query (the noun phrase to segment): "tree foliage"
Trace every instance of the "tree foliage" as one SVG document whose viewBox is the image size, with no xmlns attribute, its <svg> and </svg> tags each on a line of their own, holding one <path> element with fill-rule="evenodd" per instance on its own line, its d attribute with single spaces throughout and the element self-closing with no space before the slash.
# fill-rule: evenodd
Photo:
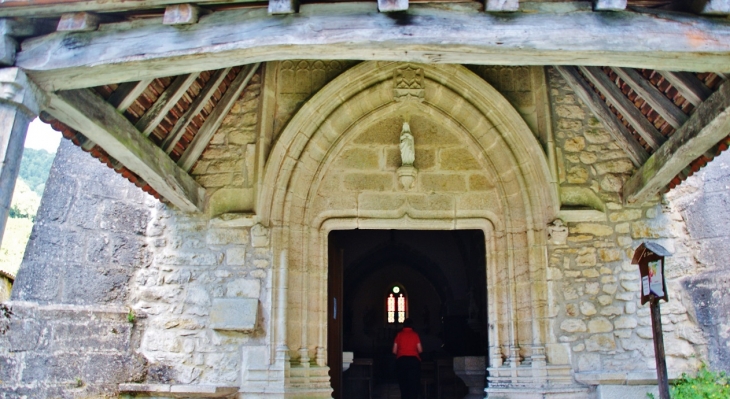
<svg viewBox="0 0 730 399">
<path fill-rule="evenodd" d="M 43 150 L 38 150 L 30 148 L 25 148 L 21 162 L 19 175 L 38 196 L 42 196 L 46 181 L 55 155 Z"/>
</svg>

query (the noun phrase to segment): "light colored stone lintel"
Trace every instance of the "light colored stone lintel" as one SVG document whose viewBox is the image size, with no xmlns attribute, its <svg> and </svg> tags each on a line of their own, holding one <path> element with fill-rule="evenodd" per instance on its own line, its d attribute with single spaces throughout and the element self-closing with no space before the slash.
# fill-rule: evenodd
<svg viewBox="0 0 730 399">
<path fill-rule="evenodd" d="M 603 222 L 607 221 L 607 217 L 605 213 L 595 210 L 560 210 L 558 214 L 558 218 L 562 219 L 566 223 L 589 222 Z"/>
<path fill-rule="evenodd" d="M 120 392 L 137 393 L 145 393 L 153 397 L 157 394 L 162 394 L 166 397 L 204 398 L 211 398 L 226 397 L 235 393 L 238 391 L 238 387 L 228 386 L 198 385 L 180 385 L 158 384 L 142 384 L 126 383 L 118 385 Z"/>
<path fill-rule="evenodd" d="M 251 227 L 255 225 L 258 221 L 257 215 L 252 213 L 241 214 L 239 213 L 226 213 L 214 218 L 209 221 L 209 227 L 221 227 L 226 228 L 247 227 Z"/>
</svg>

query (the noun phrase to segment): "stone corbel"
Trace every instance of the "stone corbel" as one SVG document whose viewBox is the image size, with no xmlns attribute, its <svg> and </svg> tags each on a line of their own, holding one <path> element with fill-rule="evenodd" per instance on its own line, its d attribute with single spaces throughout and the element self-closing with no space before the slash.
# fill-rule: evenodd
<svg viewBox="0 0 730 399">
<path fill-rule="evenodd" d="M 561 219 L 556 219 L 549 224 L 547 230 L 549 243 L 553 245 L 566 245 L 569 232 L 568 228 L 564 224 Z"/>
</svg>

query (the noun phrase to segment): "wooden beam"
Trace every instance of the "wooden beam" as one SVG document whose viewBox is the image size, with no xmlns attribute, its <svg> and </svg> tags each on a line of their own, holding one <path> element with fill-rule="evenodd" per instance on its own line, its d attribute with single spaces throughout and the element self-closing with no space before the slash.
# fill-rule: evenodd
<svg viewBox="0 0 730 399">
<path fill-rule="evenodd" d="M 658 71 L 682 96 L 695 106 L 700 105 L 713 92 L 706 86 L 692 73 L 683 72 Z"/>
<path fill-rule="evenodd" d="M 519 0 L 486 0 L 485 11 L 490 12 L 511 12 L 518 11 L 519 7 Z"/>
<path fill-rule="evenodd" d="M 193 24 L 198 22 L 200 13 L 200 8 L 193 4 L 177 4 L 166 7 L 163 19 L 163 24 L 170 25 L 178 25 Z"/>
<path fill-rule="evenodd" d="M 93 13 L 87 12 L 80 12 L 76 13 L 66 13 L 61 16 L 57 26 L 57 31 L 64 32 L 95 31 L 98 28 L 100 20 L 99 16 Z"/>
<path fill-rule="evenodd" d="M 626 9 L 627 5 L 627 0 L 594 0 L 594 11 L 622 11 Z"/>
<path fill-rule="evenodd" d="M 381 12 L 391 12 L 404 11 L 408 10 L 409 4 L 409 0 L 378 0 L 378 10 Z"/>
<path fill-rule="evenodd" d="M 598 67 L 580 67 L 580 69 L 593 85 L 606 97 L 606 101 L 615 107 L 631 125 L 635 130 L 654 150 L 667 140 L 664 137 L 639 110 L 623 93 L 615 83 Z"/>
<path fill-rule="evenodd" d="M 625 82 L 643 99 L 672 126 L 677 129 L 683 125 L 687 121 L 688 116 L 637 71 L 631 68 L 626 68 L 612 67 L 613 71 Z"/>
<path fill-rule="evenodd" d="M 715 15 L 726 15 L 730 14 L 730 0 L 695 0 L 692 2 L 692 6 L 695 11 L 702 14 Z"/>
<path fill-rule="evenodd" d="M 162 120 L 175 105 L 199 76 L 199 72 L 186 75 L 178 76 L 173 81 L 138 121 L 135 126 L 144 136 L 148 136 L 159 124 Z"/>
<path fill-rule="evenodd" d="M 591 110 L 594 114 L 602 123 L 608 132 L 615 139 L 617 144 L 625 151 L 627 155 L 636 166 L 641 166 L 649 156 L 647 152 L 636 140 L 631 133 L 611 111 L 608 106 L 592 88 L 588 84 L 575 67 L 566 67 L 559 66 L 555 67 L 579 97 Z"/>
<path fill-rule="evenodd" d="M 135 100 L 141 96 L 148 86 L 152 83 L 153 79 L 145 79 L 138 82 L 128 82 L 120 84 L 118 88 L 111 95 L 108 99 L 107 102 L 114 106 L 119 111 L 123 113 L 132 105 Z"/>
<path fill-rule="evenodd" d="M 87 89 L 64 91 L 49 95 L 50 101 L 47 111 L 60 121 L 77 130 L 98 144 L 112 157 L 137 174 L 162 196 L 183 211 L 190 212 L 202 211 L 206 191 L 189 175 L 175 164 L 162 150 L 147 139 L 125 118 L 112 106 L 95 93 Z"/>
<path fill-rule="evenodd" d="M 119 1 L 97 0 L 67 0 L 52 2 L 45 0 L 4 0 L 0 3 L 2 6 L 0 16 L 5 17 L 57 17 L 64 13 L 79 12 L 95 12 L 102 13 L 117 12 L 137 10 L 147 10 L 164 8 L 169 5 L 179 4 L 181 0 L 131 0 Z M 255 2 L 258 0 L 196 0 L 195 4 L 218 4 L 222 3 L 231 4 L 242 4 Z"/>
<path fill-rule="evenodd" d="M 184 134 L 188 125 L 202 110 L 216 91 L 232 68 L 225 68 L 215 72 L 198 95 L 185 113 L 180 117 L 163 142 L 161 148 L 168 154 L 171 152 Z"/>
<path fill-rule="evenodd" d="M 247 83 L 248 83 L 260 65 L 261 64 L 257 63 L 243 68 L 232 82 L 211 113 L 210 113 L 192 141 L 178 161 L 178 165 L 185 171 L 189 171 L 198 159 L 209 143 L 212 137 L 220 126 L 223 120 L 240 96 Z"/>
<path fill-rule="evenodd" d="M 576 12 L 572 13 L 515 13 L 506 18 L 502 15 L 470 10 L 449 11 L 434 5 L 411 4 L 408 13 L 408 23 L 384 13 L 378 13 L 376 3 L 302 4 L 302 12 L 286 17 L 268 15 L 267 9 L 254 9 L 222 11 L 201 17 L 199 23 L 181 28 L 159 24 L 106 24 L 105 29 L 92 32 L 60 33 L 25 41 L 16 61 L 43 89 L 52 91 L 182 74 L 239 65 L 244 60 L 248 62 L 294 59 L 340 59 L 495 65 L 564 65 L 623 66 L 654 69 L 730 71 L 730 21 L 682 14 L 663 14 L 656 11 L 611 13 Z M 150 39 L 158 45 L 149 46 Z"/>
<path fill-rule="evenodd" d="M 623 191 L 625 202 L 630 204 L 641 203 L 659 192 L 669 184 L 672 179 L 676 176 L 692 162 L 730 134 L 730 81 L 726 81 L 706 101 L 696 108 L 689 120 L 669 138 L 667 142 L 651 156 L 643 166 L 633 174 L 631 178 L 625 183 Z"/>
</svg>

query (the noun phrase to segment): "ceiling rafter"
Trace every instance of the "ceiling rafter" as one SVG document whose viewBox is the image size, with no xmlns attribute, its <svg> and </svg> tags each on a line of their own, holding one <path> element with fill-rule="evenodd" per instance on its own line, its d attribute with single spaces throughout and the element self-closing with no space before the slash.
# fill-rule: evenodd
<svg viewBox="0 0 730 399">
<path fill-rule="evenodd" d="M 680 127 L 687 121 L 688 116 L 683 112 L 662 93 L 638 72 L 631 68 L 625 68 L 613 67 L 612 70 L 658 113 L 662 116 L 662 118 L 676 129 Z"/>
<path fill-rule="evenodd" d="M 618 111 L 653 150 L 658 148 L 666 139 L 649 121 L 639 110 L 621 91 L 599 67 L 581 67 L 579 68 L 588 79 L 605 97 L 607 102 L 618 110 Z"/>
<path fill-rule="evenodd" d="M 202 211 L 206 191 L 188 174 L 176 165 L 164 152 L 145 137 L 124 117 L 116 109 L 97 94 L 87 89 L 66 90 L 49 95 L 49 112 L 60 121 L 78 131 L 99 145 L 112 157 L 144 179 L 154 190 L 183 211 L 190 212 Z"/>
<path fill-rule="evenodd" d="M 678 90 L 681 95 L 696 107 L 701 104 L 704 100 L 708 98 L 712 91 L 707 88 L 696 76 L 690 73 L 685 72 L 658 71 L 668 82 Z"/>
<path fill-rule="evenodd" d="M 730 131 L 730 81 L 725 81 L 716 92 L 711 95 L 707 100 L 698 106 L 693 114 L 686 123 L 639 168 L 625 184 L 623 192 L 625 203 L 639 203 L 660 192 L 679 174 L 694 162 L 727 138 Z"/>
<path fill-rule="evenodd" d="M 138 130 L 145 136 L 149 136 L 168 113 L 196 80 L 200 75 L 200 73 L 192 73 L 187 75 L 177 76 L 174 80 L 157 99 L 153 105 L 146 111 L 135 125 Z"/>
</svg>

